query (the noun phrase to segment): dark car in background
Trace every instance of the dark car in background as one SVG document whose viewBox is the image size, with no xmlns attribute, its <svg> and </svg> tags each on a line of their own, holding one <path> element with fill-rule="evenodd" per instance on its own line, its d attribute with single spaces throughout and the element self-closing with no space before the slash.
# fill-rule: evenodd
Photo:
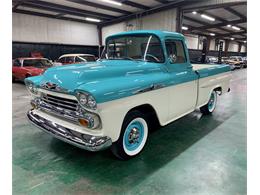
<svg viewBox="0 0 260 195">
<path fill-rule="evenodd" d="M 210 64 L 217 64 L 218 62 L 218 57 L 212 56 L 206 56 L 205 62 L 203 63 Z M 191 59 L 192 64 L 193 63 L 196 63 L 201 64 L 202 62 L 202 57 L 201 56 L 193 59 Z"/>
</svg>

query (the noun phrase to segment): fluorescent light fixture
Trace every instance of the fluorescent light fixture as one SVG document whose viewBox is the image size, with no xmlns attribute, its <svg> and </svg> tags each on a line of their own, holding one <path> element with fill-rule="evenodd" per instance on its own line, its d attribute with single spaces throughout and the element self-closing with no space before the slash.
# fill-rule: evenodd
<svg viewBox="0 0 260 195">
<path fill-rule="evenodd" d="M 101 0 L 101 1 L 111 4 L 119 6 L 122 6 L 122 3 L 116 1 L 110 0 Z"/>
<path fill-rule="evenodd" d="M 210 36 L 215 36 L 215 33 L 210 33 Z"/>
<path fill-rule="evenodd" d="M 101 20 L 93 18 L 86 18 L 87 21 L 96 22 L 101 22 Z"/>
<path fill-rule="evenodd" d="M 239 31 L 241 29 L 239 27 L 233 26 L 232 27 L 232 28 Z"/>
<path fill-rule="evenodd" d="M 228 23 L 227 27 L 231 27 L 230 23 L 229 25 Z"/>
<path fill-rule="evenodd" d="M 232 40 L 236 39 L 232 37 L 230 39 Z"/>
<path fill-rule="evenodd" d="M 193 11 L 192 14 L 196 15 L 198 13 L 195 11 Z"/>
<path fill-rule="evenodd" d="M 248 41 L 243 41 L 245 43 Z"/>
<path fill-rule="evenodd" d="M 204 14 L 201 14 L 201 17 L 208 20 L 213 21 L 215 21 L 215 18 L 209 16 Z"/>
<path fill-rule="evenodd" d="M 182 30 L 188 30 L 188 27 L 184 26 L 182 26 Z"/>
</svg>

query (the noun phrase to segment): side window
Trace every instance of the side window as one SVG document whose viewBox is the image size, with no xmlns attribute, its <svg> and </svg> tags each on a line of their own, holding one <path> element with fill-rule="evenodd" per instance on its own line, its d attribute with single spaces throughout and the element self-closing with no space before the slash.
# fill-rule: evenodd
<svg viewBox="0 0 260 195">
<path fill-rule="evenodd" d="M 75 62 L 83 62 L 84 60 L 77 56 L 75 58 Z"/>
<path fill-rule="evenodd" d="M 66 63 L 74 63 L 74 57 L 66 57 Z"/>
<path fill-rule="evenodd" d="M 58 62 L 63 63 L 65 63 L 65 57 L 63 57 L 59 59 Z"/>
<path fill-rule="evenodd" d="M 15 61 L 14 59 L 13 66 L 18 67 L 22 66 L 21 65 L 20 61 L 17 59 Z"/>
<path fill-rule="evenodd" d="M 186 63 L 186 58 L 184 49 L 182 41 L 176 40 L 168 39 L 165 41 L 167 53 L 168 56 L 175 55 L 176 59 L 175 63 L 177 64 L 178 63 Z"/>
</svg>

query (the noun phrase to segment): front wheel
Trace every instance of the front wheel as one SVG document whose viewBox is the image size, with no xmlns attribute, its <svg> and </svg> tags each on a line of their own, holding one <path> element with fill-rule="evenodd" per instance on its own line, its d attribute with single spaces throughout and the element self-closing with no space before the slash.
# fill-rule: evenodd
<svg viewBox="0 0 260 195">
<path fill-rule="evenodd" d="M 123 160 L 126 160 L 131 158 L 137 155 L 141 152 L 144 147 L 147 140 L 148 134 L 148 124 L 146 116 L 142 113 L 138 111 L 133 111 L 129 113 L 128 113 L 125 118 L 122 127 L 119 139 L 115 142 L 113 144 L 111 148 L 112 151 L 114 155 Z"/>
<path fill-rule="evenodd" d="M 207 104 L 201 107 L 200 110 L 203 113 L 201 114 L 207 115 L 212 114 L 215 109 L 217 101 L 217 93 L 216 91 L 212 91 L 211 96 L 210 94 L 210 98 Z"/>
</svg>

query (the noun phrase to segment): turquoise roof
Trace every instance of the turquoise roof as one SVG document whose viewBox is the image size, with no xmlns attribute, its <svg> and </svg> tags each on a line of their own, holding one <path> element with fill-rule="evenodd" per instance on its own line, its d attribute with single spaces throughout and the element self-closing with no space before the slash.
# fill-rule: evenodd
<svg viewBox="0 0 260 195">
<path fill-rule="evenodd" d="M 121 36 L 135 34 L 153 34 L 157 36 L 162 39 L 167 36 L 172 36 L 176 38 L 183 38 L 185 37 L 181 34 L 176 32 L 165 31 L 157 30 L 133 30 L 135 31 L 130 31 L 122 32 L 115 34 L 112 35 L 106 38 L 114 37 L 119 36 Z"/>
</svg>

